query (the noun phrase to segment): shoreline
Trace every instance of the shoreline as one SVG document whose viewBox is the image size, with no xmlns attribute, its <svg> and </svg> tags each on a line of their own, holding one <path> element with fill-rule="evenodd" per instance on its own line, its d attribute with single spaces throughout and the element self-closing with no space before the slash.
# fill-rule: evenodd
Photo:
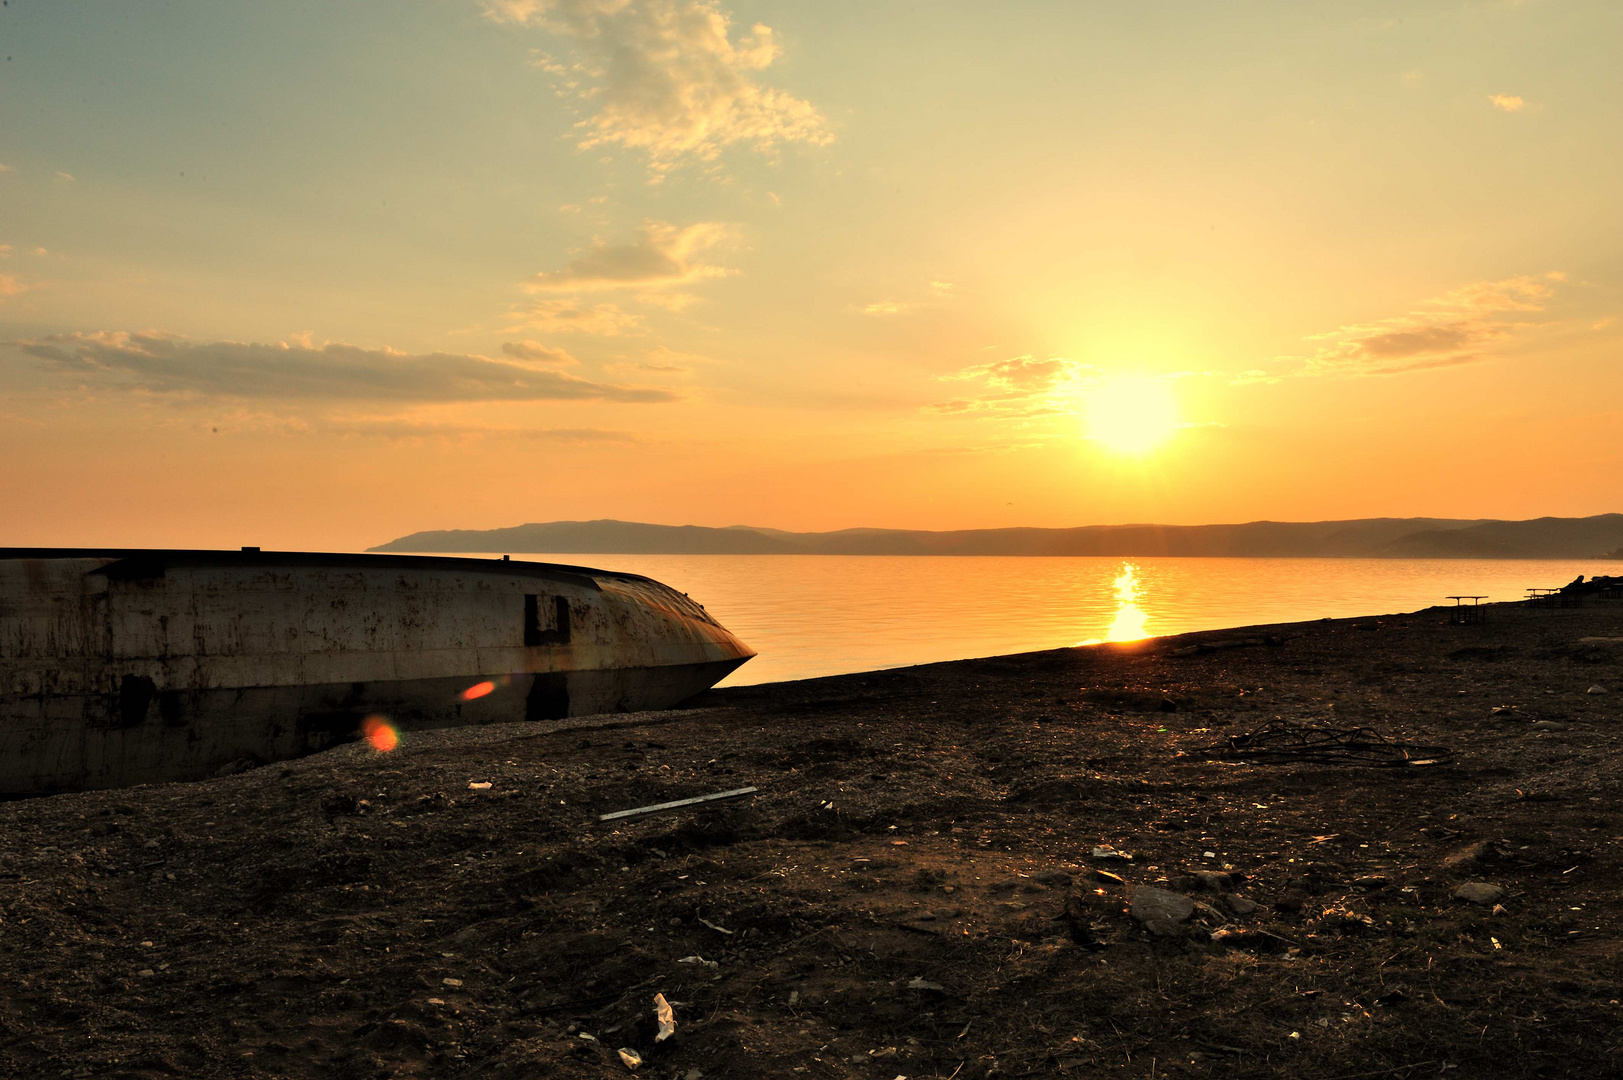
<svg viewBox="0 0 1623 1080">
<path fill-rule="evenodd" d="M 567 720 L 545 730 L 428 732 L 389 755 L 354 746 L 207 782 L 53 796 L 0 805 L 0 975 L 9 984 L 0 1065 L 14 1074 L 217 1077 L 630 1075 L 617 1050 L 637 1050 L 643 1076 L 977 1077 L 1030 1075 L 1399 1076 L 1451 1066 L 1493 1076 L 1600 1076 L 1615 1066 L 1623 794 L 1623 601 L 1568 610 L 1489 605 L 1484 626 L 1449 626 L 1446 611 L 1261 626 L 710 690 L 676 713 Z M 1388 738 L 1452 751 L 1438 766 L 1219 762 L 1226 738 L 1277 724 L 1373 728 Z M 733 802 L 604 824 L 597 814 L 752 785 L 760 791 Z M 653 1042 L 653 993 L 673 1003 L 677 1036 Z M 1455 895 L 1472 882 L 1503 891 L 1482 904 Z M 1187 652 L 1197 642 L 1250 637 L 1259 643 Z"/>
</svg>

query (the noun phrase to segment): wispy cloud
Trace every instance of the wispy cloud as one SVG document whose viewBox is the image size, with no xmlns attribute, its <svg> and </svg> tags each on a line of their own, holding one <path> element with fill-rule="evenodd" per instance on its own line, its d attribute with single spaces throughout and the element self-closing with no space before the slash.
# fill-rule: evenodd
<svg viewBox="0 0 1623 1080">
<path fill-rule="evenodd" d="M 565 350 L 531 340 L 505 342 L 501 347 L 503 354 L 516 360 L 563 366 L 574 365 L 579 362 L 574 356 Z"/>
<path fill-rule="evenodd" d="M 4 298 L 17 295 L 27 290 L 28 286 L 14 275 L 0 274 L 0 298 Z"/>
<path fill-rule="evenodd" d="M 685 160 L 714 161 L 725 148 L 739 143 L 767 153 L 782 143 L 826 144 L 833 139 L 825 119 L 811 103 L 764 84 L 759 77 L 782 53 L 769 27 L 757 24 L 735 40 L 729 18 L 715 0 L 481 0 L 486 15 L 497 22 L 542 28 L 571 42 L 577 56 L 567 65 L 543 55 L 538 64 L 560 79 L 561 91 L 579 99 L 590 112 L 580 124 L 582 148 L 612 145 L 645 152 L 656 180 Z"/>
<path fill-rule="evenodd" d="M 1425 302 L 1407 314 L 1361 324 L 1348 325 L 1308 339 L 1327 343 L 1307 359 L 1301 374 L 1340 373 L 1366 375 L 1387 375 L 1466 364 L 1481 359 L 1481 349 L 1530 325 L 1506 316 L 1542 311 L 1553 292 L 1551 283 L 1563 280 L 1565 275 L 1553 272 L 1542 277 L 1523 276 L 1496 281 L 1472 283 Z"/>
<path fill-rule="evenodd" d="M 681 352 L 662 345 L 648 352 L 642 361 L 630 361 L 612 366 L 609 370 L 616 371 L 643 372 L 664 375 L 680 375 L 691 374 L 697 366 L 714 363 L 710 358 L 695 353 Z"/>
<path fill-rule="evenodd" d="M 314 429 L 323 433 L 411 442 L 432 440 L 467 441 L 478 439 L 502 438 L 558 444 L 581 445 L 611 444 L 630 445 L 640 441 L 636 436 L 624 431 L 594 428 L 540 428 L 452 423 L 383 416 L 335 418 L 321 421 Z"/>
<path fill-rule="evenodd" d="M 4 164 L 0 164 L 0 174 L 14 173 L 16 171 L 15 167 Z"/>
<path fill-rule="evenodd" d="M 1492 94 L 1487 97 L 1493 107 L 1508 112 L 1515 112 L 1524 108 L 1526 103 L 1522 97 L 1513 95 L 1499 94 Z"/>
<path fill-rule="evenodd" d="M 1099 376 L 1099 369 L 1091 365 L 1060 357 L 1039 360 L 1029 354 L 967 367 L 941 376 L 942 380 L 980 384 L 980 392 L 924 406 L 925 411 L 939 413 L 990 413 L 1028 417 L 1071 411 L 1068 400 Z"/>
<path fill-rule="evenodd" d="M 913 309 L 914 305 L 902 302 L 888 301 L 879 301 L 862 305 L 858 309 L 862 314 L 873 316 L 881 316 L 901 314 Z"/>
<path fill-rule="evenodd" d="M 527 307 L 516 309 L 510 314 L 515 323 L 508 331 L 532 330 L 547 333 L 574 333 L 601 336 L 616 336 L 641 333 L 641 316 L 625 311 L 613 303 L 601 303 L 587 307 L 574 298 L 555 298 L 537 301 Z"/>
<path fill-rule="evenodd" d="M 923 308 L 939 305 L 951 300 L 955 294 L 955 284 L 940 280 L 933 280 L 928 283 L 929 297 L 923 300 L 883 300 L 853 305 L 856 310 L 865 315 L 879 317 L 904 314 Z"/>
<path fill-rule="evenodd" d="M 194 342 L 179 336 L 157 333 L 102 332 L 61 334 L 13 343 L 21 351 L 89 385 L 164 395 L 285 400 L 361 400 L 423 402 L 586 400 L 653 402 L 675 400 L 670 391 L 599 383 L 533 365 L 475 355 L 440 353 L 413 354 L 334 343 L 317 348 L 301 344 L 256 344 L 229 342 Z"/>
<path fill-rule="evenodd" d="M 63 183 L 73 183 L 76 179 L 72 174 L 62 171 L 56 171 L 54 174 L 54 179 Z"/>
<path fill-rule="evenodd" d="M 645 224 L 634 242 L 617 246 L 598 241 L 589 251 L 560 270 L 538 274 L 526 288 L 536 292 L 575 292 L 626 289 L 653 289 L 686 284 L 708 278 L 727 276 L 731 271 L 699 262 L 696 256 L 729 235 L 729 227 L 719 223 L 700 223 L 681 228 L 660 221 Z"/>
</svg>

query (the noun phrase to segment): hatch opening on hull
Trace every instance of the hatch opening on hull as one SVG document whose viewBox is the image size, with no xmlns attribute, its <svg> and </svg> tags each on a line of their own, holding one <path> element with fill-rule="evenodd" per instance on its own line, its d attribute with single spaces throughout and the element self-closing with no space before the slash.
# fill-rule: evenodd
<svg viewBox="0 0 1623 1080">
<path fill-rule="evenodd" d="M 537 646 L 569 644 L 571 637 L 571 619 L 568 601 L 564 596 L 553 596 L 554 616 L 554 629 L 543 629 L 540 622 L 541 596 L 534 594 L 526 594 L 524 600 L 524 645 Z"/>
</svg>

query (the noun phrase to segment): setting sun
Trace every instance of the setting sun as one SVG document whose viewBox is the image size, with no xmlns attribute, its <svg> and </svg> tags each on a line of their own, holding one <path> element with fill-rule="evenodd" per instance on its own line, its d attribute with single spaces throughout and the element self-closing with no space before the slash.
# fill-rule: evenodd
<svg viewBox="0 0 1623 1080">
<path fill-rule="evenodd" d="M 1087 435 L 1116 453 L 1138 454 L 1153 450 L 1173 435 L 1179 427 L 1176 403 L 1169 387 L 1161 380 L 1144 376 L 1121 376 L 1109 380 L 1089 393 L 1086 404 Z"/>
</svg>

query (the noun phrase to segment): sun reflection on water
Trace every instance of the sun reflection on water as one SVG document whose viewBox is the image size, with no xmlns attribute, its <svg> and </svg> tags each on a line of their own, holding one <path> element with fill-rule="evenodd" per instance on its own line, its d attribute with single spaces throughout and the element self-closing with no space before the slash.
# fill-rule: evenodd
<svg viewBox="0 0 1623 1080">
<path fill-rule="evenodd" d="M 1124 563 L 1120 574 L 1114 581 L 1117 604 L 1117 611 L 1105 639 L 1113 642 L 1134 641 L 1149 636 L 1146 630 L 1147 616 L 1138 603 L 1140 584 L 1137 574 L 1137 567 L 1131 563 Z"/>
</svg>

